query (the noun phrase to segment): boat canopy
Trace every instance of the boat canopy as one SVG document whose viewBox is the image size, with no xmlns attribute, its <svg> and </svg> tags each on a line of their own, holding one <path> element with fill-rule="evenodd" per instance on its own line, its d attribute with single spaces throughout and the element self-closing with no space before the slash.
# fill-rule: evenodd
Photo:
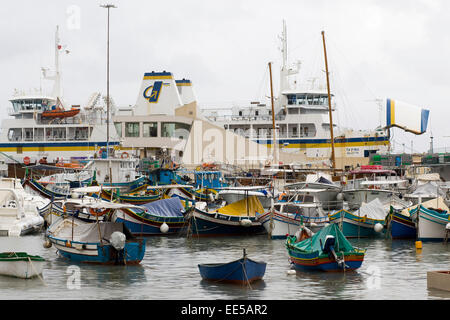
<svg viewBox="0 0 450 320">
<path fill-rule="evenodd" d="M 291 243 L 290 245 L 296 249 L 301 251 L 308 252 L 312 252 L 319 251 L 321 254 L 323 251 L 323 246 L 325 243 L 327 236 L 333 236 L 335 239 L 335 247 L 334 245 L 335 252 L 350 252 L 355 251 L 354 247 L 351 244 L 345 237 L 343 233 L 339 229 L 338 224 L 333 223 L 325 227 L 324 227 L 310 238 L 304 240 L 297 243 Z"/>
<path fill-rule="evenodd" d="M 230 204 L 218 209 L 217 212 L 222 214 L 238 216 L 255 216 L 257 212 L 261 214 L 265 211 L 260 201 L 257 196 L 250 196 L 246 198 Z"/>
<path fill-rule="evenodd" d="M 184 212 L 185 212 L 180 200 L 178 197 L 171 197 L 173 198 L 159 200 L 139 206 L 153 215 L 164 217 L 182 217 Z"/>
<path fill-rule="evenodd" d="M 113 222 L 91 223 L 79 223 L 78 220 L 72 221 L 72 218 L 62 220 L 62 226 L 58 225 L 54 233 L 50 233 L 51 236 L 58 239 L 67 239 L 73 241 L 89 243 L 100 243 L 102 238 L 109 239 L 112 233 L 118 231 L 125 234 L 129 239 L 130 233 L 126 228 L 123 223 Z"/>
</svg>

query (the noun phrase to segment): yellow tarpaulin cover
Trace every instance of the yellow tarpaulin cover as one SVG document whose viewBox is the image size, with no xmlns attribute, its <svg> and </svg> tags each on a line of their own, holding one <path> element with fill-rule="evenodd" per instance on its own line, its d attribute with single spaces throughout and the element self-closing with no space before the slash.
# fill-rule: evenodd
<svg viewBox="0 0 450 320">
<path fill-rule="evenodd" d="M 428 209 L 440 209 L 444 210 L 448 212 L 449 210 L 448 206 L 446 205 L 444 200 L 442 197 L 440 197 L 426 201 L 422 203 L 422 206 Z M 401 213 L 406 216 L 410 217 L 409 211 L 417 207 L 419 205 L 418 204 L 405 209 L 401 212 Z"/>
<path fill-rule="evenodd" d="M 250 196 L 250 197 L 238 201 L 225 206 L 217 210 L 219 213 L 228 215 L 241 216 L 247 216 L 255 216 L 255 212 L 263 213 L 264 209 L 260 201 L 257 196 Z M 248 210 L 246 209 L 248 205 Z"/>
</svg>

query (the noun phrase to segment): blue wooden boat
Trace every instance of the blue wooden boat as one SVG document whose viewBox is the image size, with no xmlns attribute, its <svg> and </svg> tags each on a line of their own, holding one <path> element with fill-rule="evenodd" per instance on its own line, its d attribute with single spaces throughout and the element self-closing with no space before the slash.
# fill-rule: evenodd
<svg viewBox="0 0 450 320">
<path fill-rule="evenodd" d="M 399 210 L 395 210 L 395 209 L 391 207 L 390 213 L 388 218 L 387 227 L 390 233 L 392 239 L 415 239 L 417 231 L 415 223 L 412 221 L 411 217 L 404 214 Z"/>
<path fill-rule="evenodd" d="M 46 232 L 46 237 L 55 248 L 60 256 L 73 262 L 100 264 L 127 265 L 134 264 L 139 264 L 143 258 L 145 253 L 145 239 L 138 239 L 133 236 L 123 223 L 113 222 L 105 222 L 91 223 L 83 221 L 73 217 L 61 217 L 50 226 Z"/>
<path fill-rule="evenodd" d="M 244 248 L 242 258 L 231 262 L 225 263 L 201 264 L 198 265 L 199 271 L 202 278 L 203 279 L 208 281 L 241 284 L 249 284 L 255 281 L 262 279 L 265 273 L 266 267 L 266 262 L 259 262 L 248 258 Z"/>
<path fill-rule="evenodd" d="M 262 234 L 267 232 L 259 220 L 257 214 L 263 214 L 264 209 L 256 196 L 252 196 L 217 209 L 200 208 L 200 204 L 206 204 L 197 202 L 193 211 L 188 217 L 189 221 L 189 225 L 188 229 L 189 235 L 196 237 L 223 236 L 234 236 Z"/>
<path fill-rule="evenodd" d="M 124 223 L 133 235 L 138 235 L 147 236 L 152 235 L 175 234 L 179 233 L 186 225 L 186 220 L 185 218 L 186 212 L 190 208 L 185 208 L 179 198 L 172 198 L 164 199 L 138 206 L 116 210 L 112 217 L 112 221 L 120 222 Z"/>
<path fill-rule="evenodd" d="M 299 232 L 298 236 L 289 236 L 286 240 L 285 244 L 289 257 L 291 263 L 296 270 L 325 271 L 331 271 L 335 272 L 342 271 L 347 271 L 358 269 L 362 264 L 365 255 L 365 251 L 354 247 L 350 243 L 339 228 L 337 224 L 330 224 L 319 231 L 310 238 L 306 231 Z"/>
</svg>

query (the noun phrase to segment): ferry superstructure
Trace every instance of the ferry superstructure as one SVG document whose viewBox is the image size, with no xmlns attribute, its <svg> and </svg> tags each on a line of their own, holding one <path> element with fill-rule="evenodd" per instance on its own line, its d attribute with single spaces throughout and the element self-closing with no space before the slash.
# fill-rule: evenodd
<svg viewBox="0 0 450 320">
<path fill-rule="evenodd" d="M 59 42 L 58 27 L 55 36 L 55 68 L 54 75 L 50 77 L 46 74 L 47 70 L 43 68 L 44 78 L 54 81 L 52 94 L 44 94 L 41 90 L 30 93 L 16 91 L 10 101 L 13 106 L 7 109 L 10 117 L 2 120 L 0 139 L 0 152 L 5 155 L 7 163 L 33 163 L 41 161 L 49 163 L 76 158 L 84 158 L 108 144 L 111 148 L 120 144 L 113 124 L 110 124 L 110 140 L 107 139 L 106 120 L 106 113 L 102 104 L 102 97 L 100 93 L 94 93 L 84 108 L 77 106 L 67 107 L 63 100 L 61 92 L 61 73 L 59 69 L 59 56 L 61 49 Z"/>
<path fill-rule="evenodd" d="M 327 90 L 316 86 L 300 89 L 290 85 L 290 77 L 298 73 L 300 68 L 300 62 L 293 68 L 287 68 L 287 35 L 285 23 L 283 24 L 282 47 L 282 65 L 280 75 L 280 91 L 275 103 L 275 120 L 276 124 L 275 141 L 280 150 L 299 154 L 299 162 L 307 161 L 311 162 L 330 159 L 331 151 L 331 142 L 328 97 Z M 273 130 L 271 104 L 255 102 L 248 106 L 230 108 L 227 115 L 223 109 L 213 108 L 201 108 L 202 113 L 208 120 L 233 132 L 271 148 L 273 147 Z M 365 164 L 371 153 L 383 153 L 388 151 L 389 143 L 389 132 L 381 126 L 377 129 L 364 131 L 337 127 L 334 123 L 333 127 L 334 135 L 336 160 L 341 168 L 348 164 Z M 332 111 L 335 111 L 336 105 L 332 100 Z"/>
</svg>

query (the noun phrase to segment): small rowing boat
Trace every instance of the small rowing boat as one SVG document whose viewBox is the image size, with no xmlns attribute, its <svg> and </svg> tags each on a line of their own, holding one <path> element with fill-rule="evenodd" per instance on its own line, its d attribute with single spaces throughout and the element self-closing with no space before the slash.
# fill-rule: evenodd
<svg viewBox="0 0 450 320">
<path fill-rule="evenodd" d="M 28 279 L 42 274 L 43 267 L 45 263 L 45 259 L 39 256 L 30 255 L 24 252 L 4 252 L 0 254 L 0 275 L 2 275 Z"/>
</svg>

